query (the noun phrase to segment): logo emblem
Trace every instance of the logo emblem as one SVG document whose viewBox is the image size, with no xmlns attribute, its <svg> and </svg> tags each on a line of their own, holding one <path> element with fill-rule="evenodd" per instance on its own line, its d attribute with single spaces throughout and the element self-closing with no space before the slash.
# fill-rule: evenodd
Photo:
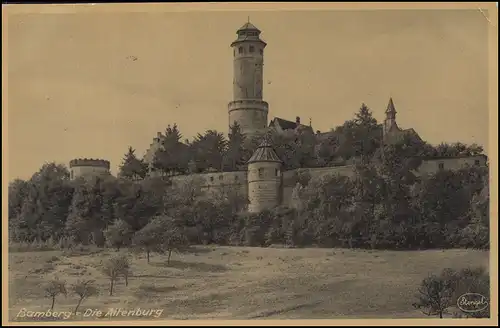
<svg viewBox="0 0 500 328">
<path fill-rule="evenodd" d="M 469 313 L 473 313 L 482 311 L 486 309 L 489 305 L 489 299 L 484 296 L 480 294 L 476 293 L 466 293 L 457 298 L 457 304 L 458 308 L 464 312 Z"/>
</svg>

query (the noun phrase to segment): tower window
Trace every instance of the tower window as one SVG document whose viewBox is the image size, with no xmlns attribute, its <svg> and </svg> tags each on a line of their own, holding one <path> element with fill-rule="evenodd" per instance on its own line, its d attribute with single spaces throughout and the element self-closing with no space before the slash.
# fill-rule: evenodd
<svg viewBox="0 0 500 328">
<path fill-rule="evenodd" d="M 259 51 L 260 55 L 263 55 L 263 49 L 260 49 Z"/>
<path fill-rule="evenodd" d="M 210 177 L 210 181 L 213 182 L 214 180 L 214 178 L 212 177 Z"/>
<path fill-rule="evenodd" d="M 236 181 L 238 181 L 238 176 L 235 176 L 234 179 Z"/>
<path fill-rule="evenodd" d="M 244 52 L 244 48 L 243 47 L 239 47 L 238 50 L 239 54 L 243 54 Z"/>
<path fill-rule="evenodd" d="M 279 169 L 275 169 L 275 175 L 278 176 L 280 175 L 280 173 Z"/>
<path fill-rule="evenodd" d="M 223 180 L 223 175 L 220 175 L 219 178 L 219 180 Z"/>
<path fill-rule="evenodd" d="M 74 173 L 72 169 L 70 172 L 70 178 L 73 179 L 74 177 Z"/>
<path fill-rule="evenodd" d="M 259 178 L 262 178 L 263 177 L 264 169 L 263 168 L 259 168 L 258 171 Z"/>
<path fill-rule="evenodd" d="M 480 161 L 479 160 L 475 160 L 475 165 L 478 166 L 480 165 Z"/>
<path fill-rule="evenodd" d="M 444 169 L 444 163 L 439 163 L 438 167 L 439 167 L 440 170 Z"/>
<path fill-rule="evenodd" d="M 254 46 L 250 46 L 249 48 L 249 52 L 252 53 L 256 50 L 255 49 Z"/>
</svg>

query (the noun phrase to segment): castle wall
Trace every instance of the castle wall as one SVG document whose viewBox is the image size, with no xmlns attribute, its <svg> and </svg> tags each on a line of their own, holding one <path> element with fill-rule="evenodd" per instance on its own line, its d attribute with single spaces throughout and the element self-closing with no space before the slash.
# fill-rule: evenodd
<svg viewBox="0 0 500 328">
<path fill-rule="evenodd" d="M 92 166 L 75 166 L 70 168 L 71 179 L 75 179 L 81 176 L 86 176 L 93 175 L 91 176 L 105 175 L 109 174 L 109 170 L 108 169 L 104 167 Z"/>
<path fill-rule="evenodd" d="M 201 191 L 204 195 L 209 196 L 222 192 L 225 190 L 237 191 L 238 192 L 246 197 L 248 194 L 247 171 L 237 171 L 235 172 L 227 172 L 205 173 L 186 175 L 173 176 L 171 180 L 174 183 L 183 183 L 191 179 L 200 183 Z"/>
<path fill-rule="evenodd" d="M 201 190 L 205 196 L 210 197 L 225 190 L 230 191 L 236 190 L 243 196 L 254 202 L 260 203 L 264 206 L 276 202 L 276 196 L 280 200 L 282 205 L 290 206 L 293 190 L 298 181 L 299 174 L 309 174 L 312 179 L 316 179 L 326 175 L 333 175 L 337 174 L 342 176 L 353 177 L 355 173 L 354 169 L 354 165 L 350 165 L 316 168 L 304 168 L 280 172 L 281 178 L 275 182 L 269 179 L 271 176 L 264 177 L 260 180 L 269 180 L 256 183 L 254 182 L 259 179 L 254 176 L 258 174 L 257 168 L 267 164 L 265 174 L 273 174 L 276 167 L 276 163 L 260 163 L 257 167 L 250 165 L 250 170 L 248 176 L 246 171 L 205 173 L 171 177 L 174 183 L 185 182 L 191 179 L 200 180 Z M 433 174 L 439 170 L 439 163 L 443 163 L 444 169 L 451 170 L 456 170 L 470 166 L 478 165 L 484 167 L 487 159 L 483 156 L 472 156 L 474 157 L 451 158 L 424 160 L 417 174 Z"/>
<path fill-rule="evenodd" d="M 442 169 L 455 171 L 456 170 L 462 169 L 467 167 L 478 166 L 482 167 L 486 166 L 486 157 L 481 155 L 477 156 L 462 157 L 448 158 L 444 158 L 436 159 L 424 160 L 419 168 L 418 167 L 417 175 L 423 175 L 432 174 Z"/>
</svg>

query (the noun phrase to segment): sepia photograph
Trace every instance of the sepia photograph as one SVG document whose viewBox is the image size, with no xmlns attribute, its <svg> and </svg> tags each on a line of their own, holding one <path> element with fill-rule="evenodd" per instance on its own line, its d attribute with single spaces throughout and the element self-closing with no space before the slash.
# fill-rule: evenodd
<svg viewBox="0 0 500 328">
<path fill-rule="evenodd" d="M 315 319 L 351 319 L 370 326 L 375 318 L 404 323 L 498 325 L 497 196 L 498 10 L 494 2 L 471 5 L 363 3 L 313 4 L 300 3 L 82 4 L 40 5 L 6 4 L 2 6 L 3 192 L 3 322 L 31 325 L 44 322 L 81 325 L 153 323 L 183 321 L 228 324 L 227 319 L 253 324 L 287 320 L 314 324 Z"/>
</svg>

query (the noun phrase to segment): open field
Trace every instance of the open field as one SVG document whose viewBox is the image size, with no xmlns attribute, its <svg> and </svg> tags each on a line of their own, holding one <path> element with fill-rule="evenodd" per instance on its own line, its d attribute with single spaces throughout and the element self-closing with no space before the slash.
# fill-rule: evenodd
<svg viewBox="0 0 500 328">
<path fill-rule="evenodd" d="M 377 251 L 326 249 L 291 249 L 200 246 L 188 253 L 173 254 L 170 265 L 166 266 L 166 256 L 152 254 L 151 263 L 147 264 L 145 254 L 131 255 L 133 275 L 127 287 L 122 279 L 118 282 L 113 296 L 108 295 L 109 280 L 99 271 L 100 261 L 116 252 L 110 251 L 87 255 L 65 256 L 60 251 L 14 252 L 9 254 L 9 318 L 13 321 L 22 308 L 32 311 L 46 311 L 50 306 L 50 300 L 46 298 L 40 284 L 54 277 L 64 279 L 70 284 L 79 279 L 95 279 L 101 295 L 84 300 L 79 311 L 83 312 L 87 309 L 99 309 L 105 312 L 110 308 L 135 309 L 164 309 L 161 319 L 319 319 L 342 318 L 413 318 L 425 316 L 412 308 L 416 289 L 423 278 L 430 273 L 437 273 L 445 267 L 456 268 L 471 266 L 488 266 L 489 253 L 484 251 L 463 250 L 395 251 Z M 77 303 L 75 295 L 58 296 L 53 311 L 72 311 Z M 128 317 L 91 317 L 84 320 L 108 320 L 133 319 Z M 83 320 L 78 315 L 70 320 Z"/>
</svg>

